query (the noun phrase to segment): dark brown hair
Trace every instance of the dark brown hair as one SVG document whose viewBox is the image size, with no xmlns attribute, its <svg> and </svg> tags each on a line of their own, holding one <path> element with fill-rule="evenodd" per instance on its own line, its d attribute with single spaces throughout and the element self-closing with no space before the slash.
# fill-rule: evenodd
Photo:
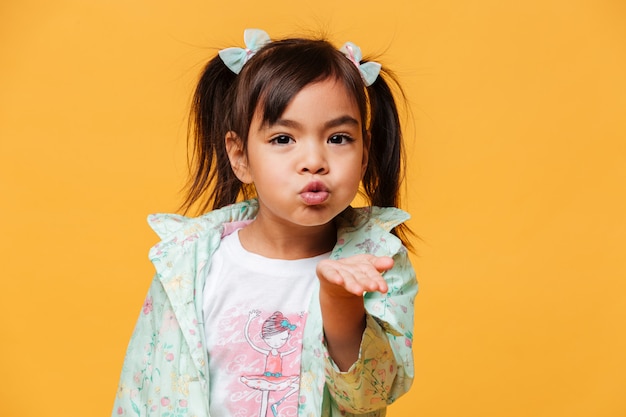
<svg viewBox="0 0 626 417">
<path fill-rule="evenodd" d="M 239 181 L 232 170 L 225 148 L 225 135 L 231 130 L 241 138 L 245 152 L 249 130 L 255 111 L 261 111 L 262 121 L 271 124 L 278 120 L 294 96 L 309 84 L 331 78 L 337 79 L 355 99 L 361 116 L 364 138 L 368 138 L 368 164 L 363 180 L 363 194 L 371 205 L 385 207 L 398 206 L 400 186 L 403 177 L 404 157 L 400 124 L 396 102 L 389 82 L 403 98 L 402 91 L 392 74 L 384 68 L 372 86 L 366 87 L 356 66 L 327 40 L 290 38 L 271 42 L 258 51 L 245 65 L 238 76 L 229 70 L 218 55 L 210 60 L 203 71 L 194 94 L 190 117 L 189 139 L 191 154 L 191 174 L 187 187 L 187 195 L 182 207 L 186 213 L 195 205 L 201 213 L 254 196 L 254 191 L 250 186 Z M 401 225 L 396 232 L 402 238 L 408 229 Z"/>
</svg>

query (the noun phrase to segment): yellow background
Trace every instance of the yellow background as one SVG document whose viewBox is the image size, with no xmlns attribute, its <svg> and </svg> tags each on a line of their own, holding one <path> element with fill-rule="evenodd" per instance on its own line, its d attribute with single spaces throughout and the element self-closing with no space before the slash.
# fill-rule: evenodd
<svg viewBox="0 0 626 417">
<path fill-rule="evenodd" d="M 252 1 L 3 0 L 0 6 L 0 197 L 0 414 L 4 416 L 107 416 L 110 412 L 125 348 L 153 273 L 146 252 L 157 239 L 144 222 L 148 212 L 176 210 L 185 176 L 185 118 L 193 85 L 202 64 L 216 47 L 241 45 L 244 27 L 261 27 L 275 37 L 324 29 L 338 45 L 350 39 L 368 53 L 384 53 L 383 61 L 398 72 L 410 99 L 413 118 L 408 125 L 409 167 L 405 206 L 413 215 L 411 226 L 421 236 L 414 259 L 422 290 L 417 300 L 415 338 L 416 378 L 412 391 L 390 408 L 390 416 L 450 417 L 455 416 L 626 416 L 626 4 L 623 0 L 435 1 Z"/>
</svg>

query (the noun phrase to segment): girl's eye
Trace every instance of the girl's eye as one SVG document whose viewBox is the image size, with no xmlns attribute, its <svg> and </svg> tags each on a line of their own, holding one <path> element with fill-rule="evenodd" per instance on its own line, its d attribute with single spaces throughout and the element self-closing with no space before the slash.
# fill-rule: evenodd
<svg viewBox="0 0 626 417">
<path fill-rule="evenodd" d="M 288 144 L 292 142 L 293 140 L 292 138 L 286 135 L 280 135 L 273 137 L 270 141 L 271 143 L 276 144 Z"/>
<path fill-rule="evenodd" d="M 343 134 L 336 134 L 338 135 L 333 135 L 328 139 L 328 143 L 335 144 L 343 144 L 354 141 L 354 139 L 347 135 Z"/>
</svg>

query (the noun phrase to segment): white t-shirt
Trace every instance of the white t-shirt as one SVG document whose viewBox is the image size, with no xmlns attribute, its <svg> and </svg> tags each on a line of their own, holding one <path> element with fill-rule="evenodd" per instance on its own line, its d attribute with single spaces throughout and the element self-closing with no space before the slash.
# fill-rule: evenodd
<svg viewBox="0 0 626 417">
<path fill-rule="evenodd" d="M 330 253 L 311 258 L 296 260 L 271 259 L 246 251 L 241 245 L 237 231 L 223 238 L 220 246 L 213 256 L 203 293 L 203 316 L 209 354 L 210 386 L 210 412 L 212 417 L 223 417 L 296 416 L 303 329 L 314 284 L 317 280 L 315 269 L 318 262 L 329 257 Z"/>
</svg>

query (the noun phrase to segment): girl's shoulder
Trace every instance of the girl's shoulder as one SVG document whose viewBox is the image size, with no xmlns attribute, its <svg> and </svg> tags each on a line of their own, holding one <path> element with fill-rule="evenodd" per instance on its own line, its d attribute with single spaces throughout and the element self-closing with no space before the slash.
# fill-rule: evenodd
<svg viewBox="0 0 626 417">
<path fill-rule="evenodd" d="M 180 234 L 187 235 L 194 234 L 206 230 L 221 229 L 224 224 L 249 220 L 255 217 L 258 210 L 258 204 L 256 200 L 248 200 L 243 202 L 233 204 L 217 209 L 196 217 L 190 217 L 178 214 L 166 213 L 158 213 L 149 215 L 147 220 L 149 225 L 157 234 L 163 240 L 168 240 Z"/>
<path fill-rule="evenodd" d="M 356 230 L 365 227 L 377 226 L 387 232 L 399 225 L 410 219 L 410 215 L 403 210 L 393 207 L 386 207 L 369 206 L 365 207 L 356 207 L 358 208 L 348 207 L 338 218 L 340 228 Z"/>
<path fill-rule="evenodd" d="M 331 257 L 338 258 L 359 254 L 366 253 L 378 256 L 393 256 L 398 253 L 406 250 L 400 239 L 391 232 L 393 228 L 409 219 L 409 214 L 397 208 L 367 207 L 349 208 L 342 213 L 337 220 L 337 244 L 334 249 Z"/>
</svg>

